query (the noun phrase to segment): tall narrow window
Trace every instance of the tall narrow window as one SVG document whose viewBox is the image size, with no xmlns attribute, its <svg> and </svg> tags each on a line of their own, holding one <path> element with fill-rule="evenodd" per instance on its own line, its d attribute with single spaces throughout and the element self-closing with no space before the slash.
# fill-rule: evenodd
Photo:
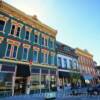
<svg viewBox="0 0 100 100">
<path fill-rule="evenodd" d="M 27 60 L 28 56 L 28 49 L 27 48 L 23 48 L 23 60 Z"/>
<path fill-rule="evenodd" d="M 27 32 L 26 30 L 25 39 L 25 40 L 29 40 L 29 35 L 30 35 L 28 30 Z"/>
<path fill-rule="evenodd" d="M 37 43 L 38 43 L 38 35 L 36 33 L 34 36 L 34 42 Z"/>
<path fill-rule="evenodd" d="M 64 61 L 64 68 L 67 68 L 67 59 L 63 59 Z"/>
<path fill-rule="evenodd" d="M 8 44 L 6 53 L 6 57 L 10 57 L 11 48 L 11 44 Z"/>
<path fill-rule="evenodd" d="M 58 57 L 58 62 L 57 60 L 58 66 L 58 67 L 62 67 L 62 64 L 61 57 Z"/>
<path fill-rule="evenodd" d="M 44 53 L 41 53 L 41 63 L 44 63 Z"/>
<path fill-rule="evenodd" d="M 48 64 L 48 54 L 45 54 L 45 64 Z"/>
<path fill-rule="evenodd" d="M 35 51 L 34 49 L 33 54 L 33 62 L 38 62 L 38 51 Z"/>
<path fill-rule="evenodd" d="M 44 46 L 44 37 L 42 37 L 42 46 Z"/>
<path fill-rule="evenodd" d="M 0 31 L 3 31 L 4 29 L 5 21 L 0 20 Z"/>
<path fill-rule="evenodd" d="M 17 31 L 16 36 L 19 37 L 20 31 L 21 30 L 19 26 L 17 29 Z"/>
<path fill-rule="evenodd" d="M 51 55 L 51 65 L 54 65 L 54 55 Z"/>
<path fill-rule="evenodd" d="M 17 54 L 17 46 L 14 46 L 13 51 L 13 58 L 16 58 Z"/>
<path fill-rule="evenodd" d="M 15 25 L 12 25 L 11 32 L 10 34 L 14 35 L 15 29 Z"/>
<path fill-rule="evenodd" d="M 49 40 L 45 39 L 45 46 L 48 46 L 48 41 Z"/>
</svg>

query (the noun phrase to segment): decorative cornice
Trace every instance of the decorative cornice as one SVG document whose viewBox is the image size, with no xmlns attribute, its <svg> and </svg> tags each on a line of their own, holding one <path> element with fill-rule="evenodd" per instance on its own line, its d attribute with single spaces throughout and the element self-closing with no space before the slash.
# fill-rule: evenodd
<svg viewBox="0 0 100 100">
<path fill-rule="evenodd" d="M 28 48 L 28 50 L 31 46 L 28 44 L 23 44 L 24 49 L 25 48 Z"/>
<path fill-rule="evenodd" d="M 34 28 L 41 30 L 46 33 L 47 33 L 51 36 L 55 37 L 57 33 L 57 31 L 48 26 L 44 24 L 38 20 L 35 19 L 31 16 L 30 16 L 19 10 L 6 3 L 3 1 L 2 5 L 1 10 L 2 11 L 12 16 L 17 18 L 18 19 L 19 19 L 24 22 L 28 24 Z"/>
<path fill-rule="evenodd" d="M 21 43 L 17 41 L 9 39 L 7 39 L 7 43 L 10 44 L 18 46 L 20 46 Z"/>
</svg>

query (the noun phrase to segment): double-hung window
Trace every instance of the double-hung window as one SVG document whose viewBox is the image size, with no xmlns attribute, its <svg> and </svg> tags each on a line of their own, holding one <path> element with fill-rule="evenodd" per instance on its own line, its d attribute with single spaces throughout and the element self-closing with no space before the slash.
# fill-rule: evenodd
<svg viewBox="0 0 100 100">
<path fill-rule="evenodd" d="M 61 57 L 58 57 L 58 62 L 57 60 L 58 66 L 59 67 L 61 68 L 62 66 L 62 61 Z"/>
<path fill-rule="evenodd" d="M 38 51 L 34 50 L 33 53 L 33 62 L 38 62 Z"/>
<path fill-rule="evenodd" d="M 67 68 L 67 59 L 63 59 L 64 63 L 64 68 Z"/>
<path fill-rule="evenodd" d="M 44 63 L 44 53 L 42 51 L 41 56 L 41 63 Z"/>
<path fill-rule="evenodd" d="M 23 48 L 23 58 L 21 59 L 26 60 L 28 59 L 28 48 Z"/>
<path fill-rule="evenodd" d="M 30 35 L 29 31 L 26 31 L 25 34 L 25 40 L 29 40 L 30 36 Z"/>
<path fill-rule="evenodd" d="M 54 55 L 51 55 L 51 65 L 54 65 Z"/>
<path fill-rule="evenodd" d="M 48 39 L 45 39 L 45 45 L 47 48 L 48 44 Z"/>
<path fill-rule="evenodd" d="M 12 25 L 10 34 L 13 35 L 15 34 L 15 27 L 16 29 L 15 25 Z"/>
<path fill-rule="evenodd" d="M 45 62 L 43 63 L 48 64 L 48 54 L 46 52 L 45 56 L 44 60 L 45 58 Z"/>
<path fill-rule="evenodd" d="M 18 48 L 19 47 L 15 46 L 13 48 L 13 58 L 16 58 L 17 54 L 17 50 Z"/>
<path fill-rule="evenodd" d="M 11 58 L 16 58 L 17 54 L 18 47 L 14 45 L 8 44 L 6 52 L 6 57 Z"/>
<path fill-rule="evenodd" d="M 1 20 L 0 21 L 0 31 L 4 31 L 5 21 Z"/>
<path fill-rule="evenodd" d="M 19 37 L 21 29 L 19 26 L 17 29 L 16 36 Z"/>
<path fill-rule="evenodd" d="M 38 35 L 36 33 L 34 36 L 34 42 L 37 43 L 38 43 Z"/>
<path fill-rule="evenodd" d="M 42 37 L 42 46 L 44 46 L 44 37 Z"/>
<path fill-rule="evenodd" d="M 11 51 L 11 46 L 12 48 L 11 44 L 8 44 L 7 47 L 6 53 L 6 57 L 10 57 Z"/>
</svg>

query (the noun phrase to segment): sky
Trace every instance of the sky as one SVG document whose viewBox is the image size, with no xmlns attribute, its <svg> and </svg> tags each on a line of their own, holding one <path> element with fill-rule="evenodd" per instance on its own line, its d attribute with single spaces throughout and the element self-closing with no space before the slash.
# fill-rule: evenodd
<svg viewBox="0 0 100 100">
<path fill-rule="evenodd" d="M 100 44 L 99 46 L 100 40 L 100 0 L 3 0 L 6 2 L 23 11 L 27 14 L 32 15 L 37 15 L 38 19 L 42 21 L 44 23 L 50 26 L 58 31 L 57 38 L 57 40 L 70 46 L 74 48 L 77 48 L 86 49 L 94 56 L 94 60 L 97 61 L 98 65 L 100 65 Z"/>
</svg>

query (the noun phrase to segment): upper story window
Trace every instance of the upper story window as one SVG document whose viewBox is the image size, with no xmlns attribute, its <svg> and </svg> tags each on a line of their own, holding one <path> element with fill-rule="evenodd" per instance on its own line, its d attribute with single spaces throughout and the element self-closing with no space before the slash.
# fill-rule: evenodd
<svg viewBox="0 0 100 100">
<path fill-rule="evenodd" d="M 41 57 L 41 62 L 44 64 L 48 64 L 48 58 L 49 54 L 48 53 L 50 52 L 46 50 L 42 50 Z"/>
<path fill-rule="evenodd" d="M 63 59 L 64 63 L 64 68 L 67 68 L 67 59 Z"/>
<path fill-rule="evenodd" d="M 53 49 L 54 49 L 54 40 L 52 39 L 50 39 L 50 48 Z"/>
<path fill-rule="evenodd" d="M 13 35 L 15 34 L 15 25 L 12 25 L 11 32 L 10 34 Z"/>
<path fill-rule="evenodd" d="M 18 27 L 17 30 L 16 36 L 19 37 L 21 29 L 22 28 Z"/>
<path fill-rule="evenodd" d="M 41 56 L 41 63 L 44 63 L 44 53 L 42 51 Z"/>
<path fill-rule="evenodd" d="M 48 41 L 49 40 L 45 39 L 45 44 L 46 48 L 48 45 Z"/>
<path fill-rule="evenodd" d="M 10 44 L 7 45 L 6 53 L 6 57 L 11 58 L 16 58 L 17 56 L 18 46 Z"/>
<path fill-rule="evenodd" d="M 42 37 L 42 44 L 44 47 L 44 37 Z"/>
<path fill-rule="evenodd" d="M 4 32 L 5 27 L 6 23 L 7 22 L 9 18 L 1 14 L 0 15 L 0 32 Z"/>
<path fill-rule="evenodd" d="M 23 44 L 23 51 L 22 56 L 22 60 L 27 61 L 28 60 L 28 56 L 30 45 L 26 44 Z"/>
<path fill-rule="evenodd" d="M 58 67 L 62 67 L 62 62 L 61 57 L 58 57 L 58 62 L 57 60 L 58 66 Z"/>
<path fill-rule="evenodd" d="M 9 44 L 8 44 L 6 53 L 6 57 L 10 57 L 11 50 L 11 46 L 13 45 Z"/>
<path fill-rule="evenodd" d="M 46 53 L 44 57 L 46 57 L 44 59 L 44 63 L 47 64 L 48 64 L 48 54 Z"/>
<path fill-rule="evenodd" d="M 73 69 L 73 64 L 72 60 L 69 60 L 70 68 Z"/>
<path fill-rule="evenodd" d="M 11 20 L 12 26 L 11 24 L 10 35 L 17 37 L 20 37 L 21 29 L 23 25 L 20 23 L 14 20 Z"/>
<path fill-rule="evenodd" d="M 34 50 L 33 53 L 33 62 L 38 62 L 38 51 Z"/>
<path fill-rule="evenodd" d="M 29 31 L 26 31 L 25 34 L 25 40 L 29 40 L 30 36 L 30 35 Z"/>
<path fill-rule="evenodd" d="M 0 21 L 0 31 L 4 31 L 5 21 L 1 20 Z"/>
<path fill-rule="evenodd" d="M 34 37 L 34 42 L 37 43 L 38 43 L 38 38 L 39 38 L 37 34 L 35 34 Z"/>
<path fill-rule="evenodd" d="M 28 58 L 28 48 L 23 48 L 23 60 L 27 60 Z"/>
<path fill-rule="evenodd" d="M 55 59 L 54 61 L 55 56 L 53 55 L 51 55 L 51 65 L 54 65 L 54 63 Z"/>
</svg>

